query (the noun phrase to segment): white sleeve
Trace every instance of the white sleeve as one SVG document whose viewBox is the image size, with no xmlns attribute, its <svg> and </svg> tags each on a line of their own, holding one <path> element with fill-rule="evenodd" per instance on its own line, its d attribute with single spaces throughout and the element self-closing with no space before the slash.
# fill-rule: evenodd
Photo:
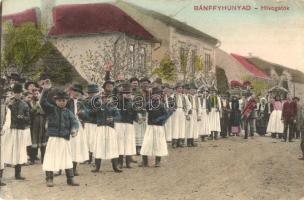
<svg viewBox="0 0 304 200">
<path fill-rule="evenodd" d="M 189 99 L 186 95 L 184 95 L 186 104 L 186 113 L 187 113 L 192 109 L 192 105 Z"/>
<path fill-rule="evenodd" d="M 219 111 L 223 110 L 222 109 L 222 102 L 220 97 L 218 95 L 217 99 L 218 98 L 219 107 Z"/>
</svg>

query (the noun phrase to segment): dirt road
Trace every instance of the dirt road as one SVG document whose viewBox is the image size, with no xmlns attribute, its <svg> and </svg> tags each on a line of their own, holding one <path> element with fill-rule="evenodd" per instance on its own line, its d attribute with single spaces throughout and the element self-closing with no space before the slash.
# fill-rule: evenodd
<svg viewBox="0 0 304 200">
<path fill-rule="evenodd" d="M 102 164 L 103 170 L 99 175 L 91 173 L 92 166 L 82 164 L 79 168 L 80 176 L 75 179 L 82 185 L 78 187 L 70 187 L 66 185 L 64 175 L 54 178 L 55 188 L 49 188 L 45 187 L 45 179 L 41 165 L 23 167 L 23 175 L 28 179 L 24 181 L 17 181 L 13 179 L 13 168 L 6 168 L 5 176 L 6 187 L 1 188 L 1 198 L 8 199 L 98 199 L 112 200 L 123 199 L 129 200 L 134 199 L 191 199 L 210 200 L 214 199 L 227 200 L 235 199 L 246 200 L 252 199 L 257 200 L 297 200 L 304 196 L 304 161 L 297 160 L 300 154 L 299 142 L 285 143 L 266 137 L 257 136 L 253 139 L 245 140 L 239 137 L 235 137 L 200 143 L 198 148 L 170 149 L 168 157 L 163 158 L 161 168 L 153 168 L 154 160 L 149 160 L 151 167 L 147 168 L 140 168 L 133 164 L 133 169 L 124 169 L 123 173 L 117 174 L 112 171 L 110 161 L 106 161 Z"/>
</svg>

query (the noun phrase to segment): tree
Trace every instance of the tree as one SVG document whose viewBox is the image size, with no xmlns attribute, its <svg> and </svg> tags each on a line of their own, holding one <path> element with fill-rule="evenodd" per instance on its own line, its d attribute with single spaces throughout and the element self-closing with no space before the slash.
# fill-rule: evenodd
<svg viewBox="0 0 304 200">
<path fill-rule="evenodd" d="M 2 67 L 4 71 L 11 67 L 15 67 L 18 73 L 21 75 L 30 77 L 35 76 L 38 71 L 32 70 L 39 59 L 49 53 L 51 47 L 51 43 L 47 41 L 42 27 L 37 27 L 32 23 L 25 23 L 20 26 L 16 27 L 10 23 L 6 23 L 6 30 L 4 34 L 4 47 L 3 52 Z"/>
<path fill-rule="evenodd" d="M 216 69 L 216 76 L 217 84 L 217 88 L 220 94 L 223 94 L 229 90 L 229 86 L 227 77 L 224 69 L 221 68 L 217 66 Z"/>
<path fill-rule="evenodd" d="M 154 69 L 153 74 L 154 74 L 165 80 L 170 81 L 175 81 L 177 77 L 177 72 L 176 67 L 174 63 L 169 57 L 168 55 L 161 60 L 159 67 Z"/>
<path fill-rule="evenodd" d="M 256 96 L 260 96 L 265 94 L 265 93 L 269 87 L 268 83 L 262 80 L 249 76 L 246 76 L 241 80 L 246 81 L 250 81 L 253 88 L 254 93 L 255 91 Z"/>
</svg>

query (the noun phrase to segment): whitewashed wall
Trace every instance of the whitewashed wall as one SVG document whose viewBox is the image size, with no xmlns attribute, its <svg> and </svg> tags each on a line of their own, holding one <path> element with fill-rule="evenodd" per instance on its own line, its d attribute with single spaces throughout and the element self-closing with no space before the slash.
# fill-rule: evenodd
<svg viewBox="0 0 304 200">
<path fill-rule="evenodd" d="M 171 28 L 170 41 L 170 48 L 169 46 L 171 59 L 176 63 L 179 72 L 180 72 L 181 67 L 180 62 L 180 48 L 184 48 L 188 53 L 187 68 L 189 73 L 191 72 L 191 66 L 192 50 L 196 50 L 197 56 L 201 57 L 202 60 L 204 60 L 204 55 L 205 53 L 209 53 L 211 57 L 211 61 L 212 65 L 211 70 L 213 72 L 215 72 L 214 48 L 214 46 L 201 39 L 196 38 L 188 35 L 182 34 L 177 31 L 173 28 Z M 199 77 L 203 76 L 203 71 L 199 73 L 196 73 L 196 76 Z M 179 73 L 179 79 L 182 79 L 183 75 Z M 189 78 L 190 74 L 187 74 Z"/>
<path fill-rule="evenodd" d="M 99 35 L 73 37 L 62 37 L 52 38 L 53 43 L 67 60 L 72 64 L 82 77 L 91 82 L 102 84 L 104 80 L 105 70 L 106 64 L 110 61 L 114 64 L 112 77 L 122 74 L 127 78 L 135 75 L 140 76 L 144 76 L 144 73 L 148 73 L 151 68 L 151 44 L 148 42 L 136 40 L 122 34 L 101 34 Z M 144 69 L 139 63 L 139 59 L 138 52 L 141 47 L 146 47 L 146 65 Z M 131 67 L 130 58 L 132 55 L 129 51 L 129 45 L 134 44 L 134 67 Z"/>
</svg>

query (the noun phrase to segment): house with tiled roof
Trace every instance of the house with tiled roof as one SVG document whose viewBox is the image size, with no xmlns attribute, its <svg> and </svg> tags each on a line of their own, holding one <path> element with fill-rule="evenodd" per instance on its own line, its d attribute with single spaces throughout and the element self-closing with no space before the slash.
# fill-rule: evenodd
<svg viewBox="0 0 304 200">
<path fill-rule="evenodd" d="M 214 37 L 207 34 L 193 27 L 164 14 L 138 6 L 128 2 L 119 0 L 113 4 L 127 13 L 153 35 L 160 42 L 153 50 L 152 55 L 152 59 L 157 66 L 163 58 L 169 56 L 170 58 L 175 64 L 179 73 L 178 79 L 183 79 L 182 66 L 182 57 L 186 58 L 186 77 L 199 77 L 209 73 L 210 72 L 215 72 L 215 49 L 220 45 L 220 41 Z M 199 71 L 195 68 L 195 58 L 200 58 L 204 65 L 203 70 Z"/>
<path fill-rule="evenodd" d="M 53 24 L 49 32 L 50 39 L 57 48 L 69 61 L 77 70 L 81 75 L 91 82 L 95 82 L 102 83 L 105 71 L 105 67 L 109 62 L 113 63 L 112 74 L 114 76 L 122 75 L 128 78 L 132 76 L 136 76 L 141 77 L 151 73 L 152 60 L 151 55 L 155 44 L 157 40 L 153 35 L 126 13 L 117 7 L 113 5 L 105 3 L 94 3 L 90 4 L 71 4 L 54 6 L 52 10 L 53 20 Z"/>
<path fill-rule="evenodd" d="M 215 49 L 220 43 L 217 39 L 203 32 L 173 18 L 157 12 L 139 7 L 129 3 L 121 1 L 117 1 L 113 3 L 85 3 L 72 4 L 56 5 L 56 1 L 50 0 L 42 0 L 40 9 L 36 14 L 35 20 L 31 19 L 35 10 L 31 9 L 23 13 L 15 13 L 13 22 L 17 25 L 21 23 L 23 19 L 28 18 L 38 24 L 46 25 L 49 39 L 60 53 L 77 71 L 80 75 L 90 82 L 102 82 L 107 63 L 113 63 L 112 72 L 112 77 L 123 75 L 127 78 L 131 76 L 136 76 L 141 77 L 147 75 L 151 75 L 156 66 L 158 67 L 162 59 L 168 56 L 175 64 L 179 72 L 181 72 L 182 57 L 185 58 L 182 62 L 186 65 L 184 68 L 185 74 L 179 73 L 178 79 L 185 77 L 201 76 L 210 72 L 215 72 Z M 200 72 L 196 71 L 195 64 L 197 57 L 204 66 Z"/>
</svg>

